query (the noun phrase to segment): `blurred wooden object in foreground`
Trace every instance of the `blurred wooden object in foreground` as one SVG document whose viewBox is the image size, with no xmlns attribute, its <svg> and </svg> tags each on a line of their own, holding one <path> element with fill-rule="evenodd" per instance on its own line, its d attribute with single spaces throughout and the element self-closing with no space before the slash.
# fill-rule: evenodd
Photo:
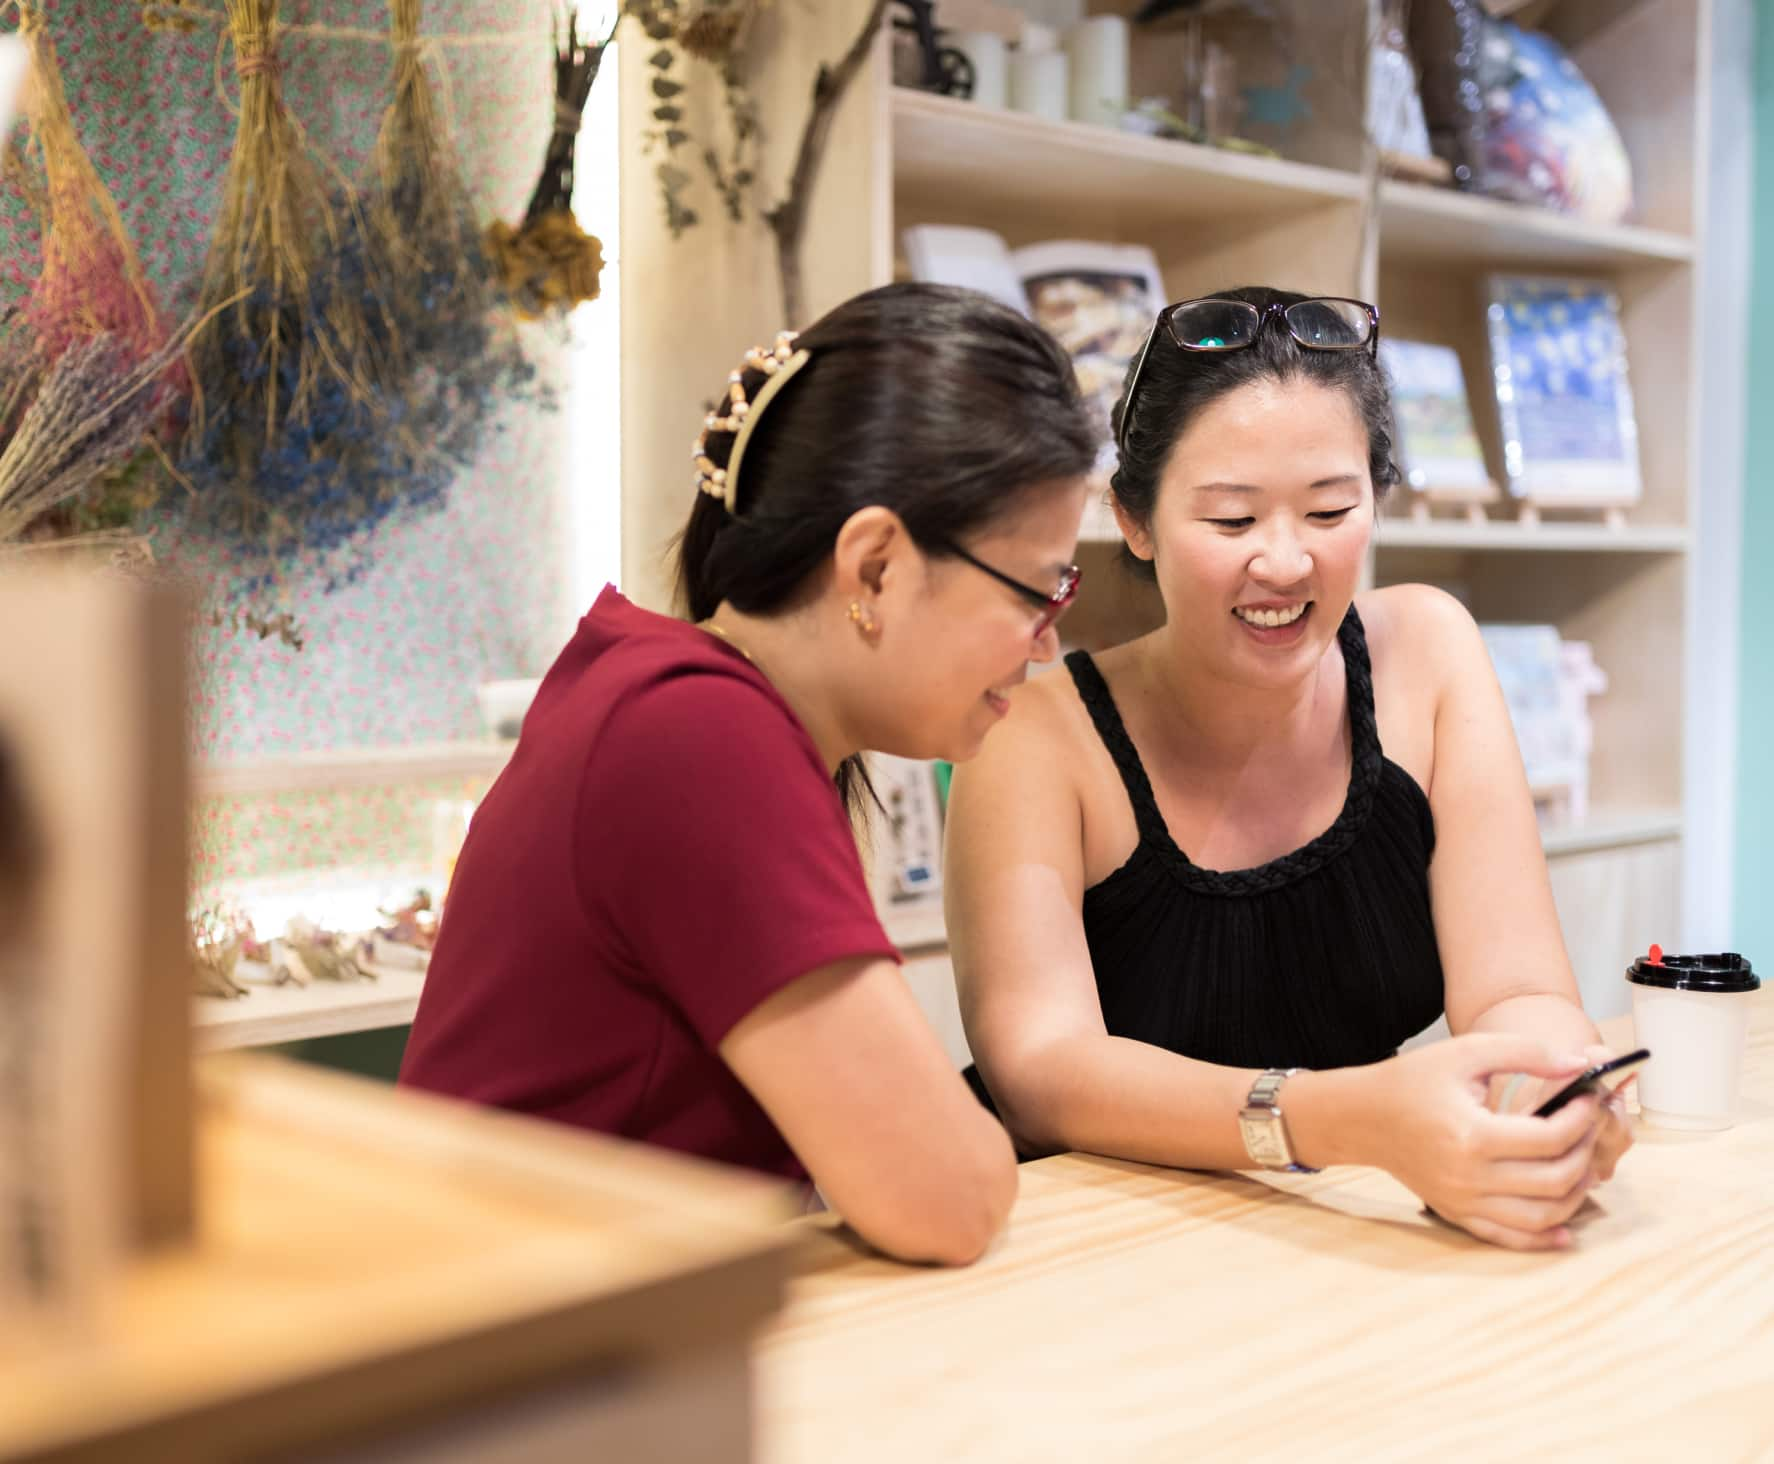
<svg viewBox="0 0 1774 1464">
<path fill-rule="evenodd" d="M 0 1258 L 0 1307 L 73 1332 L 101 1324 L 110 1283 L 130 1252 L 186 1241 L 192 1226 L 189 980 L 184 919 L 186 880 L 185 607 L 170 589 L 64 565 L 17 566 L 0 571 Z"/>
<path fill-rule="evenodd" d="M 752 1452 L 751 1338 L 781 1303 L 798 1205 L 791 1189 L 771 1181 L 557 1126 L 262 1057 L 212 1056 L 193 1069 L 186 911 L 185 643 L 179 600 L 160 587 L 69 568 L 0 571 L 0 1337 L 0 1457 L 8 1461 L 169 1460 L 197 1464 L 276 1458 L 376 1464 L 577 1459 L 746 1461 Z"/>
</svg>

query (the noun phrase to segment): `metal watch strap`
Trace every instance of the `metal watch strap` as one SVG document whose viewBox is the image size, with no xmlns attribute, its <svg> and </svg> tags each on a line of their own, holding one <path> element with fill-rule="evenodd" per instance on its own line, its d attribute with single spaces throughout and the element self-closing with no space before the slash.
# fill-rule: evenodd
<svg viewBox="0 0 1774 1464">
<path fill-rule="evenodd" d="M 1271 1068 L 1263 1072 L 1254 1083 L 1246 1100 L 1245 1110 L 1258 1109 L 1267 1110 L 1270 1120 L 1279 1130 L 1291 1162 L 1284 1165 L 1268 1166 L 1284 1172 L 1303 1173 L 1318 1173 L 1316 1169 L 1299 1163 L 1293 1156 L 1291 1138 L 1287 1135 L 1284 1118 L 1277 1101 L 1280 1090 L 1286 1080 L 1303 1070 L 1299 1068 L 1279 1069 Z"/>
</svg>

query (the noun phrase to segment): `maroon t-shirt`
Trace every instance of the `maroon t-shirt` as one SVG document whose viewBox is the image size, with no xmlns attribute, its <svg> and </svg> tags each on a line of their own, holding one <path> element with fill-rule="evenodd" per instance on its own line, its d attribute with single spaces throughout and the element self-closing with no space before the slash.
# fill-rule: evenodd
<svg viewBox="0 0 1774 1464">
<path fill-rule="evenodd" d="M 776 991 L 831 961 L 867 954 L 898 958 L 875 913 L 845 810 L 811 737 L 765 677 L 733 649 L 686 623 L 639 609 L 607 587 L 542 682 L 509 764 L 475 812 L 457 865 L 401 1073 L 403 1083 L 799 1179 L 806 1173 L 770 1119 L 722 1061 L 717 1046 L 738 1021 Z"/>
</svg>

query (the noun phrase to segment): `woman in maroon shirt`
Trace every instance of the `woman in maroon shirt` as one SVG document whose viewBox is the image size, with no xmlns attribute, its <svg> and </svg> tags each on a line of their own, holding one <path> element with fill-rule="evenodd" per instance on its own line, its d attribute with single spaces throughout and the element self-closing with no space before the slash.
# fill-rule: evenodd
<svg viewBox="0 0 1774 1464">
<path fill-rule="evenodd" d="M 686 621 L 650 613 L 607 588 L 542 683 L 509 766 L 476 812 L 458 865 L 401 1078 L 414 1085 L 805 1180 L 866 1239 L 896 1257 L 962 1263 L 978 1255 L 1003 1223 L 1017 1184 L 1011 1144 L 953 1069 L 906 987 L 869 895 L 850 824 L 870 803 L 861 751 L 964 761 L 1008 710 L 1007 693 L 1057 650 L 1052 624 L 1077 589 L 1073 555 L 1098 437 L 1064 351 L 1023 317 L 970 292 L 900 284 L 848 301 L 803 334 L 748 353 L 695 446 L 695 501 L 678 549 Z"/>
</svg>

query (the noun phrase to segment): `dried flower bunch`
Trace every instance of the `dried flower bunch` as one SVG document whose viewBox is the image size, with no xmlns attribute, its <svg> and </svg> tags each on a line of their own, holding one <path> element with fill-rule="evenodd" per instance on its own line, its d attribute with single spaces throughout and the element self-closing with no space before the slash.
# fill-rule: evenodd
<svg viewBox="0 0 1774 1464">
<path fill-rule="evenodd" d="M 223 541 L 243 554 L 249 587 L 274 582 L 287 557 L 306 548 L 328 559 L 335 579 L 349 578 L 362 568 L 362 537 L 396 508 L 439 499 L 454 470 L 418 441 L 403 419 L 400 364 L 404 347 L 362 209 L 345 180 L 313 153 L 281 100 L 278 0 L 225 0 L 241 94 L 236 140 L 200 293 L 208 320 L 192 346 L 202 396 L 187 427 L 180 465 L 195 487 L 187 523 L 197 533 Z"/>
<path fill-rule="evenodd" d="M 161 384 L 180 358 L 186 336 L 183 332 L 146 359 L 133 359 L 130 346 L 109 334 L 78 340 L 52 359 L 42 344 L 27 344 L 0 353 L 0 546 L 22 541 L 50 514 L 106 477 L 133 463 L 165 418 Z"/>
<path fill-rule="evenodd" d="M 505 291 L 518 313 L 531 318 L 568 311 L 580 302 L 597 299 L 602 265 L 602 243 L 582 229 L 572 209 L 575 151 L 584 109 L 611 36 L 592 42 L 578 37 L 576 11 L 568 10 L 564 45 L 556 22 L 554 122 L 541 174 L 521 223 L 516 229 L 499 219 L 487 231 L 488 248 L 498 263 Z"/>
<path fill-rule="evenodd" d="M 509 320 L 499 308 L 494 263 L 486 249 L 426 65 L 437 54 L 421 40 L 421 0 L 390 0 L 393 93 L 378 135 L 376 186 L 369 215 L 389 288 L 388 306 L 402 350 L 397 362 L 413 436 L 458 467 L 472 461 L 501 403 L 524 395 L 536 377 Z"/>
<path fill-rule="evenodd" d="M 167 351 L 170 336 L 117 208 L 81 143 L 68 104 L 56 52 L 40 10 L 29 2 L 20 4 L 21 32 L 31 47 L 33 78 L 25 111 L 41 182 L 21 168 L 17 174 L 42 219 L 42 268 L 28 298 L 0 327 L 0 543 L 17 542 L 26 535 L 60 537 L 126 524 L 158 495 L 163 479 L 152 470 L 152 450 L 189 382 L 177 351 Z"/>
</svg>

